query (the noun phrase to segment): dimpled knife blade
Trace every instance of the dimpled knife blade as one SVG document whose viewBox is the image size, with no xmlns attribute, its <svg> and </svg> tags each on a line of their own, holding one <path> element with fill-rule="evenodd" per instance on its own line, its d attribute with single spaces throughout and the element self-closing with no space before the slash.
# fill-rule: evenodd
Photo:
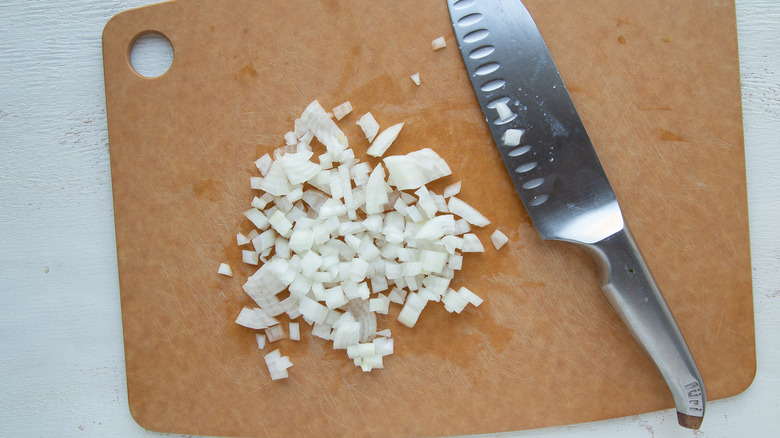
<svg viewBox="0 0 780 438">
<path fill-rule="evenodd" d="M 626 224 L 614 193 L 576 109 L 537 27 L 524 5 L 519 0 L 448 0 L 450 15 L 463 60 L 487 123 L 516 190 L 542 238 L 570 242 L 587 250 L 599 264 L 603 291 L 632 334 L 660 371 L 671 391 L 676 407 L 679 424 L 697 429 L 702 421 L 706 400 L 702 378 L 681 333 Z"/>
</svg>

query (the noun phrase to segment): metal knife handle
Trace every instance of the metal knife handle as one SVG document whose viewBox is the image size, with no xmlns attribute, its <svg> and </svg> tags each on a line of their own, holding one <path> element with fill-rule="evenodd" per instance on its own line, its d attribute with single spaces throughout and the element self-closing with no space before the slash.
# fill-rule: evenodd
<svg viewBox="0 0 780 438">
<path fill-rule="evenodd" d="M 673 395 L 680 425 L 698 430 L 704 414 L 706 397 L 702 378 L 682 335 L 628 228 L 624 228 L 618 232 L 596 243 L 583 245 L 594 257 L 599 265 L 602 287 L 607 298 L 637 341 L 650 357 L 661 373 Z"/>
</svg>

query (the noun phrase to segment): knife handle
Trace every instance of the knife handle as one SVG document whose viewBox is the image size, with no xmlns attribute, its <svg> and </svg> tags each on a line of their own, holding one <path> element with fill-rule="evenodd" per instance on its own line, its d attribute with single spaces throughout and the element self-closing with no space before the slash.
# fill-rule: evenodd
<svg viewBox="0 0 780 438">
<path fill-rule="evenodd" d="M 706 400 L 704 385 L 699 371 L 669 308 L 654 280 L 628 228 L 624 226 L 622 230 L 596 243 L 583 245 L 593 255 L 599 265 L 602 288 L 607 298 L 636 340 L 649 356 L 661 373 L 672 393 L 677 410 L 679 425 L 698 430 L 703 418 Z"/>
</svg>

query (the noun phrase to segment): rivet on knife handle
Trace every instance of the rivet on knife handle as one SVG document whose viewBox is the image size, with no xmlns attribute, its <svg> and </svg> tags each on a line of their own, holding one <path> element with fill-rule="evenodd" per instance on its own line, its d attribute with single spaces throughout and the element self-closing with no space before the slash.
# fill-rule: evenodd
<svg viewBox="0 0 780 438">
<path fill-rule="evenodd" d="M 608 299 L 636 339 L 658 368 L 672 393 L 681 426 L 699 428 L 704 414 L 706 398 L 701 376 L 678 327 L 639 250 L 626 224 L 614 193 L 565 86 L 538 29 L 523 4 L 517 0 L 448 0 L 451 19 L 463 60 L 490 130 L 515 187 L 542 238 L 570 242 L 585 248 L 595 257 L 601 269 L 602 287 Z"/>
</svg>

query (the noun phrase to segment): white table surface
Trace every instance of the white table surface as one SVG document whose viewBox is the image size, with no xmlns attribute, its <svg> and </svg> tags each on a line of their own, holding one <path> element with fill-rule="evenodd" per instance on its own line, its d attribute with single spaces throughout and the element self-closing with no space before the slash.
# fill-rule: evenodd
<svg viewBox="0 0 780 438">
<path fill-rule="evenodd" d="M 0 4 L 0 298 L 0 436 L 136 437 L 161 435 L 143 430 L 131 419 L 127 403 L 101 53 L 101 31 L 109 18 L 124 9 L 154 3 L 149 0 L 106 1 L 102 0 L 3 0 Z M 780 436 L 780 248 L 777 243 L 780 216 L 780 2 L 776 0 L 736 0 L 744 112 L 758 368 L 755 382 L 741 395 L 709 403 L 702 430 L 695 432 L 678 427 L 673 410 L 593 423 L 498 435 L 504 437 L 759 437 Z M 704 4 L 719 0 L 697 0 Z"/>
</svg>

